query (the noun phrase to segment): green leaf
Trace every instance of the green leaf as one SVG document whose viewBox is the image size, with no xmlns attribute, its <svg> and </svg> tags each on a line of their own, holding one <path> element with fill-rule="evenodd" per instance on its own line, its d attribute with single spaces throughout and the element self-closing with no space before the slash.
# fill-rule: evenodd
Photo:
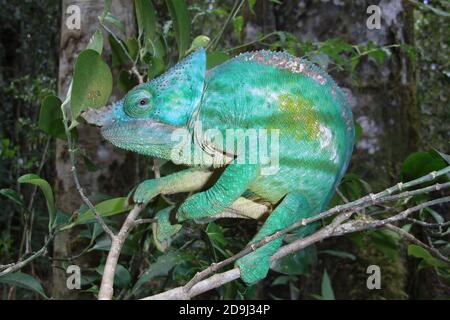
<svg viewBox="0 0 450 320">
<path fill-rule="evenodd" d="M 188 51 L 188 53 L 195 51 L 197 49 L 202 48 L 206 48 L 207 46 L 210 42 L 210 38 L 204 35 L 199 35 L 201 36 L 198 36 L 193 40 L 191 45 Z"/>
<path fill-rule="evenodd" d="M 138 84 L 138 81 L 134 75 L 129 72 L 125 70 L 121 70 L 118 77 L 118 88 L 123 92 L 128 92 Z"/>
<path fill-rule="evenodd" d="M 49 95 L 44 98 L 42 102 L 39 116 L 38 127 L 44 132 L 52 137 L 56 138 L 65 139 L 65 131 L 63 121 L 63 117 L 61 107 L 62 102 L 59 98 L 53 95 Z"/>
<path fill-rule="evenodd" d="M 137 57 L 139 53 L 139 44 L 136 38 L 128 38 L 126 42 L 126 46 L 128 50 L 129 54 L 134 61 Z"/>
<path fill-rule="evenodd" d="M 153 57 L 149 59 L 148 78 L 151 79 L 152 79 L 161 74 L 165 71 L 165 65 L 164 60 L 156 56 Z"/>
<path fill-rule="evenodd" d="M 325 269 L 323 276 L 321 286 L 321 293 L 323 300 L 335 300 L 335 298 L 334 293 L 332 288 L 330 279 L 326 270 Z"/>
<path fill-rule="evenodd" d="M 238 16 L 233 19 L 233 24 L 234 30 L 238 37 L 240 39 L 242 31 L 244 24 L 244 20 L 243 16 Z"/>
<path fill-rule="evenodd" d="M 125 288 L 130 284 L 131 280 L 131 275 L 127 269 L 123 266 L 119 264 L 116 269 L 114 282 L 117 287 L 121 288 Z"/>
<path fill-rule="evenodd" d="M 153 39 L 154 40 L 148 39 L 144 47 L 141 51 L 141 60 L 145 63 L 150 63 L 151 59 L 155 57 L 163 59 L 165 57 L 166 53 L 166 49 L 164 39 L 160 36 L 158 36 Z"/>
<path fill-rule="evenodd" d="M 207 55 L 207 69 L 210 69 L 230 59 L 230 56 L 223 52 L 218 51 L 214 52 L 208 52 Z"/>
<path fill-rule="evenodd" d="M 72 119 L 75 120 L 81 113 L 89 108 L 93 108 L 96 109 L 106 105 L 112 90 L 112 75 L 110 69 L 97 52 L 91 49 L 88 49 L 81 52 L 76 61 L 73 82 L 71 97 Z"/>
<path fill-rule="evenodd" d="M 445 221 L 445 219 L 439 213 L 434 210 L 430 208 L 424 208 L 424 211 L 429 213 L 434 219 L 437 223 L 443 224 Z"/>
<path fill-rule="evenodd" d="M 223 247 L 227 244 L 222 227 L 213 222 L 209 223 L 206 229 L 206 233 L 211 241 L 216 244 Z"/>
<path fill-rule="evenodd" d="M 362 126 L 357 122 L 355 120 L 354 124 L 355 128 L 355 139 L 356 143 L 360 139 L 363 132 Z"/>
<path fill-rule="evenodd" d="M 272 263 L 271 269 L 277 272 L 289 275 L 303 275 L 308 273 L 311 265 L 315 264 L 317 260 L 317 252 L 315 246 L 311 246 L 296 252 L 290 254 Z"/>
<path fill-rule="evenodd" d="M 443 153 L 435 149 L 433 150 L 442 157 L 447 163 L 448 164 L 450 165 L 450 155 Z"/>
<path fill-rule="evenodd" d="M 287 285 L 290 282 L 291 278 L 292 277 L 286 276 L 279 276 L 272 282 L 271 286 L 283 285 Z"/>
<path fill-rule="evenodd" d="M 0 277 L 0 283 L 20 287 L 37 293 L 43 297 L 47 299 L 49 298 L 45 294 L 41 283 L 32 276 L 21 272 L 14 273 L 8 274 L 7 275 Z"/>
<path fill-rule="evenodd" d="M 90 39 L 89 43 L 86 48 L 86 49 L 90 49 L 94 50 L 100 54 L 102 53 L 103 45 L 103 34 L 101 30 L 102 29 L 97 29 Z"/>
<path fill-rule="evenodd" d="M 183 261 L 182 256 L 179 252 L 174 251 L 170 251 L 165 254 L 160 256 L 139 278 L 138 282 L 134 286 L 131 292 L 134 294 L 146 283 L 147 283 L 156 277 L 160 276 L 164 276 L 168 275 L 169 271 L 177 265 Z"/>
<path fill-rule="evenodd" d="M 88 156 L 83 154 L 82 156 L 83 158 L 86 169 L 90 172 L 94 172 L 98 171 L 98 170 L 97 166 L 93 162 Z"/>
<path fill-rule="evenodd" d="M 104 22 L 108 23 L 114 26 L 123 33 L 125 33 L 125 24 L 116 17 L 111 14 L 112 13 L 107 13 L 105 17 L 104 18 Z"/>
<path fill-rule="evenodd" d="M 447 163 L 445 161 L 440 155 L 435 152 L 417 152 L 408 156 L 401 166 L 401 170 L 403 181 L 409 181 L 423 176 L 433 171 L 436 171 L 447 167 Z"/>
<path fill-rule="evenodd" d="M 379 64 L 383 64 L 386 56 L 386 52 L 382 49 L 384 48 L 381 48 L 377 49 L 372 49 L 369 53 L 368 51 L 368 56 L 372 58 Z"/>
<path fill-rule="evenodd" d="M 356 259 L 356 257 L 354 255 L 347 252 L 336 250 L 324 250 L 319 252 L 319 253 L 323 253 L 341 258 L 344 258 L 349 259 L 355 261 Z"/>
<path fill-rule="evenodd" d="M 165 0 L 173 23 L 175 34 L 176 41 L 178 46 L 179 56 L 180 60 L 184 56 L 189 47 L 190 39 L 190 21 L 187 4 L 184 0 Z"/>
<path fill-rule="evenodd" d="M 252 14 L 255 14 L 254 9 L 255 3 L 256 5 L 256 0 L 248 0 L 248 5 L 250 10 Z"/>
<path fill-rule="evenodd" d="M 128 53 L 124 51 L 127 50 L 126 44 L 124 43 L 119 39 L 120 43 L 111 35 L 109 35 L 108 39 L 111 47 L 112 59 L 112 66 L 114 67 L 126 64 L 129 60 Z"/>
<path fill-rule="evenodd" d="M 22 196 L 19 193 L 12 189 L 1 189 L 0 192 L 0 194 L 4 196 L 15 203 L 22 207 L 24 207 L 24 204 Z"/>
<path fill-rule="evenodd" d="M 434 13 L 440 16 L 445 17 L 450 17 L 450 13 L 430 5 L 420 3 L 422 6 L 430 10 Z"/>
<path fill-rule="evenodd" d="M 107 217 L 123 213 L 128 211 L 132 208 L 127 201 L 128 197 L 122 197 L 118 198 L 110 199 L 97 204 L 95 207 L 98 213 L 103 217 Z M 78 215 L 76 219 L 71 225 L 67 226 L 62 229 L 63 230 L 69 229 L 76 225 L 84 224 L 92 221 L 96 218 L 94 212 L 90 209 L 85 212 Z"/>
<path fill-rule="evenodd" d="M 118 264 L 115 271 L 114 281 L 114 285 L 121 289 L 125 288 L 130 284 L 131 280 L 131 275 L 127 269 L 123 266 L 120 264 Z M 104 265 L 100 265 L 96 270 L 98 274 L 103 275 L 104 267 Z"/>
<path fill-rule="evenodd" d="M 445 262 L 438 259 L 434 257 L 425 249 L 417 245 L 412 244 L 408 246 L 408 255 L 414 257 L 423 259 L 424 264 L 422 264 L 422 267 L 437 267 L 446 268 L 450 266 Z"/>
<path fill-rule="evenodd" d="M 369 235 L 374 246 L 380 251 L 388 258 L 393 261 L 394 261 L 398 258 L 399 254 L 398 242 L 399 238 L 398 234 L 388 230 L 378 230 L 370 233 Z"/>
<path fill-rule="evenodd" d="M 30 184 L 38 186 L 44 194 L 46 200 L 49 216 L 49 231 L 51 231 L 54 226 L 54 223 L 56 215 L 56 210 L 53 192 L 49 183 L 45 180 L 36 175 L 32 174 L 26 174 L 28 175 L 21 176 L 18 180 L 19 183 L 24 184 Z"/>
<path fill-rule="evenodd" d="M 135 10 L 139 33 L 139 39 L 143 39 L 141 38 L 144 37 L 144 44 L 147 39 L 153 40 L 156 34 L 156 12 L 152 3 L 152 1 L 148 0 L 135 0 Z"/>
</svg>

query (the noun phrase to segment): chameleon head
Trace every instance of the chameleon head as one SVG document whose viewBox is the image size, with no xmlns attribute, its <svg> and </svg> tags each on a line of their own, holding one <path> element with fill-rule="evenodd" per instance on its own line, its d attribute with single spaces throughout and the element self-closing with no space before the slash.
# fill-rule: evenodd
<svg viewBox="0 0 450 320">
<path fill-rule="evenodd" d="M 101 127 L 103 137 L 118 147 L 146 155 L 169 159 L 171 149 L 177 141 L 172 141 L 172 134 L 178 129 L 187 127 L 191 116 L 200 102 L 205 79 L 206 59 L 205 51 L 201 48 L 180 62 L 167 72 L 149 82 L 139 85 L 126 94 L 124 98 L 110 106 L 97 110 L 88 109 L 82 116 L 87 122 Z"/>
</svg>

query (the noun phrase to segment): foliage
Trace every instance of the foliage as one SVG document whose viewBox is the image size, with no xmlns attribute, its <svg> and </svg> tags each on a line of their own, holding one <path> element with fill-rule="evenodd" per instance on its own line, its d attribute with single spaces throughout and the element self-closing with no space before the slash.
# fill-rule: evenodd
<svg viewBox="0 0 450 320">
<path fill-rule="evenodd" d="M 43 243 L 44 236 L 52 236 L 55 232 L 75 228 L 82 230 L 74 241 L 87 240 L 87 246 L 80 255 L 95 252 L 100 258 L 95 268 L 85 269 L 81 288 L 95 296 L 98 292 L 107 252 L 111 246 L 111 242 L 98 223 L 92 210 L 83 205 L 72 216 L 57 210 L 51 184 L 52 175 L 48 169 L 38 175 L 22 173 L 39 171 L 39 155 L 43 142 L 65 137 L 63 122 L 66 110 L 65 106 L 70 102 L 71 130 L 78 125 L 77 117 L 88 108 L 98 108 L 108 103 L 114 82 L 123 93 L 136 85 L 140 77 L 149 82 L 199 46 L 207 49 L 207 69 L 212 68 L 240 52 L 255 48 L 264 47 L 275 50 L 286 50 L 294 55 L 306 57 L 325 69 L 343 71 L 357 81 L 355 69 L 367 58 L 381 65 L 399 48 L 416 60 L 416 50 L 403 44 L 382 46 L 370 41 L 363 44 L 352 44 L 337 38 L 320 42 L 300 41 L 292 34 L 279 30 L 266 34 L 260 34 L 257 39 L 246 43 L 242 37 L 247 21 L 244 9 L 253 14 L 256 1 L 239 1 L 233 6 L 228 2 L 209 4 L 195 2 L 189 5 L 185 0 L 167 0 L 163 3 L 149 0 L 134 0 L 138 29 L 137 36 L 129 38 L 124 37 L 123 23 L 110 13 L 107 6 L 87 47 L 77 57 L 74 68 L 73 82 L 67 98 L 55 96 L 55 62 L 51 76 L 38 67 L 33 70 L 37 75 L 18 76 L 7 86 L 0 86 L 9 98 L 1 115 L 7 120 L 0 128 L 2 135 L 0 154 L 2 161 L 1 183 L 10 187 L 0 190 L 7 207 L 22 218 L 11 216 L 0 223 L 10 224 L 0 239 L 1 264 L 31 253 L 30 248 L 16 250 L 20 243 Z M 117 298 L 140 298 L 167 288 L 185 283 L 198 272 L 211 264 L 229 257 L 243 248 L 255 232 L 256 222 L 238 224 L 225 220 L 204 225 L 190 224 L 179 233 L 172 244 L 172 249 L 165 253 L 158 252 L 153 241 L 151 224 L 143 224 L 137 227 L 126 241 L 116 273 Z M 332 278 L 322 265 L 321 261 L 336 261 L 357 264 L 366 261 L 360 251 L 370 242 L 370 250 L 388 261 L 399 263 L 403 258 L 403 243 L 397 235 L 384 230 L 376 230 L 365 235 L 357 233 L 346 238 L 353 245 L 343 250 L 311 247 L 291 255 L 277 262 L 267 282 L 273 287 L 289 288 L 290 298 L 298 296 L 298 279 L 310 277 L 310 268 L 299 268 L 305 264 L 320 268 L 320 293 L 312 296 L 318 299 L 332 300 L 340 295 L 332 286 Z M 402 179 L 407 181 L 447 165 L 442 155 L 434 151 L 412 153 L 401 165 Z M 332 200 L 330 206 L 357 199 L 373 191 L 370 184 L 355 173 L 347 173 Z M 103 196 L 95 201 L 95 208 L 113 230 L 117 228 L 117 217 L 131 209 L 125 196 L 117 198 Z M 411 259 L 419 259 L 418 269 L 433 268 L 444 279 L 448 279 L 450 272 L 448 266 L 420 247 L 409 245 L 407 252 Z M 0 284 L 24 288 L 46 299 L 45 289 L 35 277 L 24 272 L 17 272 L 0 278 Z M 238 281 L 217 290 L 207 297 L 233 299 L 256 298 L 256 288 L 247 288 Z M 424 222 L 443 223 L 446 207 L 421 210 L 418 220 Z M 433 245 L 440 248 L 448 248 L 449 225 L 427 236 Z M 160 196 L 143 214 L 144 218 L 152 218 L 157 211 L 170 205 L 168 199 Z M 396 202 L 389 210 L 397 210 L 407 205 L 418 204 L 427 200 L 427 195 Z M 47 1 L 38 1 L 35 5 L 23 4 L 17 14 L 30 14 L 22 11 L 42 10 Z M 21 188 L 21 184 L 31 184 L 43 192 L 36 196 L 38 204 L 31 207 L 34 192 Z M 13 109 L 28 105 L 25 113 L 13 124 Z M 182 168 L 167 163 L 161 166 L 161 172 L 169 174 Z M 105 35 L 111 47 L 111 57 L 102 56 Z M 379 208 L 368 214 L 381 215 L 388 213 Z M 15 27 L 11 20 L 7 20 L 3 30 Z M 25 234 L 23 239 L 11 237 L 13 232 Z M 8 135 L 13 130 L 19 132 L 19 138 Z M 31 44 L 22 33 L 20 42 Z M 38 45 L 46 42 L 33 35 Z M 96 167 L 86 158 L 91 170 L 96 171 Z M 423 17 L 420 23 L 429 24 L 429 18 Z M 23 148 L 27 145 L 36 145 L 32 151 Z M 43 61 L 44 54 L 38 53 L 37 60 Z M 428 95 L 424 99 L 430 103 L 435 100 Z M 31 236 L 27 237 L 34 226 L 36 232 Z M 41 101 L 39 116 L 36 105 Z M 21 54 L 26 57 L 29 46 Z M 55 16 L 58 8 L 54 6 L 52 11 Z M 38 220 L 33 226 L 33 219 L 36 215 Z M 434 51 L 442 62 L 443 57 Z M 71 131 L 75 141 L 76 131 Z M 47 55 L 51 48 L 44 48 Z M 432 89 L 444 95 L 440 89 Z M 446 83 L 448 77 L 439 81 Z M 422 54 L 419 59 L 428 59 Z M 1 57 L 4 66 L 6 57 Z M 436 78 L 430 75 L 430 82 Z"/>
</svg>

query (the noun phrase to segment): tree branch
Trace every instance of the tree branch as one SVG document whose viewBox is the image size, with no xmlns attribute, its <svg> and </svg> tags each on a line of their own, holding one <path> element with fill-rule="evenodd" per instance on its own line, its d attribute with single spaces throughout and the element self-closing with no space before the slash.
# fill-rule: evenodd
<svg viewBox="0 0 450 320">
<path fill-rule="evenodd" d="M 108 254 L 103 273 L 101 285 L 98 297 L 99 300 L 109 300 L 112 298 L 114 291 L 113 284 L 114 286 L 114 278 L 117 265 L 120 254 L 124 243 L 132 229 L 136 225 L 135 221 L 141 212 L 145 207 L 144 205 L 135 205 L 128 215 L 119 232 L 117 235 L 113 236 L 110 249 Z"/>
<path fill-rule="evenodd" d="M 365 230 L 385 227 L 395 231 L 402 230 L 401 235 L 406 237 L 408 240 L 430 249 L 413 236 L 405 232 L 401 229 L 392 225 L 392 223 L 407 219 L 413 213 L 427 207 L 447 202 L 450 202 L 450 197 L 443 197 L 423 203 L 407 209 L 391 217 L 381 220 L 374 220 L 365 216 L 361 219 L 343 223 L 349 219 L 354 212 L 360 210 L 363 205 L 365 208 L 365 202 L 374 204 L 382 201 L 382 197 L 391 201 L 397 199 L 413 195 L 440 189 L 443 185 L 437 185 L 403 193 L 395 196 L 390 196 L 393 192 L 402 190 L 404 185 L 408 187 L 419 184 L 429 179 L 433 180 L 439 174 L 444 174 L 448 173 L 449 166 L 445 169 L 437 172 L 404 184 L 403 186 L 399 184 L 376 195 L 370 195 L 354 202 L 341 206 L 348 209 L 341 213 L 328 225 L 311 235 L 295 241 L 280 248 L 275 255 L 270 258 L 272 262 L 281 258 L 325 239 Z M 142 299 L 146 300 L 179 299 L 190 299 L 200 294 L 237 279 L 241 276 L 238 268 L 222 273 L 211 276 L 205 280 L 204 278 L 241 257 L 251 252 L 257 248 L 277 238 L 287 230 L 293 229 L 291 227 L 278 232 L 247 248 L 232 257 L 211 266 L 199 273 L 190 281 L 186 285 L 152 296 Z M 449 259 L 435 249 L 431 248 L 434 256 L 449 263 Z M 341 210 L 334 208 L 325 212 L 319 216 L 328 216 Z M 305 226 L 305 221 L 299 225 Z"/>
</svg>

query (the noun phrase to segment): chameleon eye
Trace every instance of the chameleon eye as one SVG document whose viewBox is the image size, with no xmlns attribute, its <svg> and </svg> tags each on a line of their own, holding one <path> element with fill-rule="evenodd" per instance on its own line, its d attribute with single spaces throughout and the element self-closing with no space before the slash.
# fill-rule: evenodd
<svg viewBox="0 0 450 320">
<path fill-rule="evenodd" d="M 140 88 L 127 93 L 129 94 L 125 97 L 124 104 L 124 110 L 126 114 L 132 117 L 140 117 L 144 116 L 151 111 L 152 107 L 151 101 L 152 95 L 145 89 Z"/>
</svg>

